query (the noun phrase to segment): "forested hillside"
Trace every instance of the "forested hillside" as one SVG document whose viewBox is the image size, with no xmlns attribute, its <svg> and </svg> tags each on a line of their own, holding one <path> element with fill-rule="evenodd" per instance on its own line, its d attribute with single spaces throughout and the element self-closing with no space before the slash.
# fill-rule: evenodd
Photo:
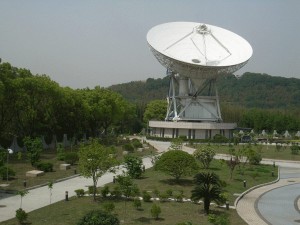
<svg viewBox="0 0 300 225">
<path fill-rule="evenodd" d="M 229 103 L 236 105 L 244 106 L 248 108 L 253 107 L 266 109 L 275 108 L 285 109 L 286 108 L 295 108 L 300 107 L 300 79 L 292 78 L 274 77 L 266 74 L 250 73 L 246 73 L 238 79 L 234 76 L 228 76 L 224 77 L 218 81 L 218 85 L 221 101 Z"/>
<path fill-rule="evenodd" d="M 145 103 L 155 99 L 165 99 L 167 95 L 168 91 L 169 83 L 169 77 L 163 77 L 165 78 L 152 79 L 154 78 L 149 78 L 145 81 L 133 81 L 128 83 L 113 85 L 108 88 L 119 93 L 125 98 L 130 101 L 137 102 L 145 102 Z"/>
<path fill-rule="evenodd" d="M 293 108 L 295 109 L 300 108 L 300 79 L 292 78 L 274 77 L 266 74 L 250 73 L 245 73 L 239 79 L 233 75 L 230 75 L 220 78 L 217 82 L 218 89 L 221 102 L 232 105 L 241 106 L 248 108 L 280 109 Z M 134 102 L 148 102 L 155 99 L 162 99 L 166 98 L 168 92 L 169 80 L 168 76 L 161 79 L 156 79 L 150 78 L 145 81 L 146 82 L 138 81 L 122 84 L 114 85 L 108 88 L 119 93 L 127 99 Z"/>
</svg>

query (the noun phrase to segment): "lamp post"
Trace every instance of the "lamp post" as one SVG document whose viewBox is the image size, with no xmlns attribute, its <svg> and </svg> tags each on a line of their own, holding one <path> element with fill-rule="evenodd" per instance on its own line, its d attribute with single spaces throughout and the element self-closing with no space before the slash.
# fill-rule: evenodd
<svg viewBox="0 0 300 225">
<path fill-rule="evenodd" d="M 9 154 L 13 154 L 13 150 L 11 149 L 7 149 L 8 152 L 7 157 L 7 167 L 6 165 L 7 169 L 7 184 L 8 182 L 8 164 L 9 158 Z"/>
</svg>

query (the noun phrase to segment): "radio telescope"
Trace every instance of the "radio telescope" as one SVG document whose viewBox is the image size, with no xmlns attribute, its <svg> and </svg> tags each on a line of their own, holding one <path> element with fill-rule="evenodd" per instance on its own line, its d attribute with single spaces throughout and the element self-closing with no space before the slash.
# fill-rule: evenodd
<svg viewBox="0 0 300 225">
<path fill-rule="evenodd" d="M 206 24 L 190 22 L 173 22 L 159 25 L 152 28 L 147 35 L 147 40 L 153 54 L 162 65 L 167 68 L 167 74 L 171 76 L 168 97 L 168 108 L 166 118 L 167 121 L 201 121 L 222 122 L 218 94 L 216 87 L 216 79 L 221 76 L 226 74 L 235 72 L 246 64 L 252 55 L 252 49 L 249 43 L 244 39 L 238 35 L 222 28 Z"/>
</svg>

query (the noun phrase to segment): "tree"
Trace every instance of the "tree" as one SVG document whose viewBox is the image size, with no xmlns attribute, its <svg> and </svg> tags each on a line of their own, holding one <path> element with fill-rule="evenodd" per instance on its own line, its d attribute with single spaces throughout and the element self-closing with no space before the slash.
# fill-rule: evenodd
<svg viewBox="0 0 300 225">
<path fill-rule="evenodd" d="M 35 138 L 25 137 L 23 140 L 24 143 L 27 149 L 27 155 L 30 161 L 32 166 L 35 166 L 38 161 L 39 161 L 41 152 L 42 152 L 43 147 L 42 142 L 40 138 Z"/>
<path fill-rule="evenodd" d="M 171 141 L 171 146 L 170 144 L 169 150 L 182 150 L 183 142 L 184 141 L 180 138 L 176 138 Z"/>
<path fill-rule="evenodd" d="M 115 123 L 120 122 L 123 118 L 124 120 L 123 113 L 127 112 L 126 102 L 121 95 L 110 90 L 97 86 L 92 90 L 86 89 L 84 95 L 89 107 L 89 125 L 92 131 L 92 133 L 95 137 L 99 131 L 102 127 L 106 135 L 109 127 Z"/>
<path fill-rule="evenodd" d="M 139 190 L 136 184 L 134 184 L 131 178 L 128 174 L 123 173 L 122 175 L 118 175 L 116 179 L 116 181 L 118 184 L 121 192 L 124 197 L 125 195 L 125 205 L 124 209 L 125 211 L 124 215 L 126 215 L 127 204 L 126 204 L 129 197 L 138 195 L 139 194 Z"/>
<path fill-rule="evenodd" d="M 154 100 L 150 102 L 149 102 L 144 113 L 144 122 L 147 123 L 148 123 L 149 120 L 164 120 L 166 116 L 167 106 L 167 101 L 165 100 Z"/>
<path fill-rule="evenodd" d="M 51 205 L 52 195 L 53 183 L 51 180 L 49 183 L 48 181 L 48 186 L 50 197 L 50 203 Z"/>
<path fill-rule="evenodd" d="M 194 157 L 186 152 L 185 152 L 181 150 L 172 150 L 162 154 L 160 158 L 156 161 L 155 165 L 155 169 L 163 172 L 175 178 L 175 180 L 178 184 L 180 178 L 183 176 L 191 175 L 197 171 L 198 167 Z"/>
<path fill-rule="evenodd" d="M 251 164 L 254 165 L 258 165 L 262 159 L 262 157 L 260 153 L 256 150 L 255 150 L 250 146 L 252 145 L 248 145 L 245 149 L 245 153 L 246 161 L 247 161 Z"/>
<path fill-rule="evenodd" d="M 143 163 L 141 158 L 140 157 L 128 155 L 128 156 L 125 157 L 125 162 L 124 160 L 125 166 L 125 167 L 127 170 L 127 172 L 131 178 L 137 179 L 140 178 L 143 172 Z"/>
<path fill-rule="evenodd" d="M 160 212 L 161 214 L 161 210 L 160 206 L 159 206 L 155 204 L 153 204 L 151 208 L 151 214 L 155 219 L 156 220 L 160 219 L 159 218 Z"/>
<path fill-rule="evenodd" d="M 96 191 L 97 183 L 100 177 L 104 174 L 109 171 L 113 171 L 113 166 L 117 165 L 117 162 L 115 158 L 112 153 L 113 153 L 111 148 L 108 148 L 101 145 L 97 139 L 90 139 L 90 143 L 81 145 L 79 151 L 79 167 L 82 175 L 87 178 L 92 178 L 93 180 L 93 199 L 96 200 Z"/>
<path fill-rule="evenodd" d="M 234 148 L 233 149 L 231 145 L 229 148 L 230 158 L 230 160 L 226 161 L 226 165 L 227 165 L 230 171 L 230 179 L 232 179 L 234 170 L 235 170 L 236 166 L 238 166 L 240 163 L 241 158 L 243 155 L 243 153 L 239 151 L 240 152 L 236 152 Z"/>
<path fill-rule="evenodd" d="M 223 200 L 222 195 L 221 197 L 222 189 L 221 181 L 219 178 L 215 173 L 211 172 L 201 172 L 194 177 L 194 181 L 196 185 L 196 187 L 192 190 L 192 194 L 191 199 L 194 201 L 198 201 L 203 198 L 204 204 L 204 209 L 207 215 L 208 214 L 209 214 L 210 203 L 213 201 L 217 203 L 221 203 Z"/>
<path fill-rule="evenodd" d="M 211 147 L 207 145 L 207 146 L 200 145 L 195 151 L 194 154 L 193 154 L 196 159 L 200 161 L 200 162 L 206 170 L 207 169 L 208 169 L 216 153 L 215 152 Z"/>
<path fill-rule="evenodd" d="M 93 210 L 88 213 L 79 221 L 78 225 L 118 225 L 120 224 L 119 219 L 115 216 L 109 213 L 107 213 L 101 210 Z"/>
<path fill-rule="evenodd" d="M 22 201 L 23 197 L 29 193 L 27 190 L 22 190 L 24 191 L 18 191 L 17 193 L 20 197 L 21 198 L 20 201 L 20 208 L 22 208 Z"/>
<path fill-rule="evenodd" d="M 14 80 L 15 89 L 17 89 L 17 96 L 16 109 L 17 113 L 16 120 L 16 124 L 18 128 L 18 132 L 20 136 L 37 136 L 43 134 L 48 134 L 56 128 L 55 124 L 53 123 L 55 120 L 54 112 L 55 108 L 55 103 L 60 97 L 59 85 L 48 77 L 44 75 L 40 75 L 32 76 L 20 77 Z"/>
</svg>

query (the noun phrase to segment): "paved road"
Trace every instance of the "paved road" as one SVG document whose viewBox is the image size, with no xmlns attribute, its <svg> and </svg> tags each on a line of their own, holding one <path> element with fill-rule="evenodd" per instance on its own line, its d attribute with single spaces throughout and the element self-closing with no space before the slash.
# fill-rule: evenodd
<svg viewBox="0 0 300 225">
<path fill-rule="evenodd" d="M 300 169 L 282 168 L 280 174 L 282 180 L 286 180 L 289 184 L 284 186 L 273 189 L 266 193 L 262 194 L 256 203 L 256 207 L 259 212 L 264 220 L 269 224 L 276 225 L 281 225 L 285 224 L 292 225 L 299 225 L 300 221 L 300 215 L 298 209 L 298 203 L 300 183 L 299 183 Z"/>
<path fill-rule="evenodd" d="M 289 225 L 300 224 L 298 223 L 291 222 L 300 219 L 299 213 L 297 210 L 299 204 L 297 200 L 298 200 L 299 192 L 297 191 L 297 187 L 300 187 L 300 167 L 299 163 L 293 163 L 289 164 L 285 163 L 283 164 L 292 167 L 280 167 L 280 179 L 278 182 L 255 189 L 246 194 L 238 203 L 236 207 L 238 214 L 250 225 Z"/>
</svg>

